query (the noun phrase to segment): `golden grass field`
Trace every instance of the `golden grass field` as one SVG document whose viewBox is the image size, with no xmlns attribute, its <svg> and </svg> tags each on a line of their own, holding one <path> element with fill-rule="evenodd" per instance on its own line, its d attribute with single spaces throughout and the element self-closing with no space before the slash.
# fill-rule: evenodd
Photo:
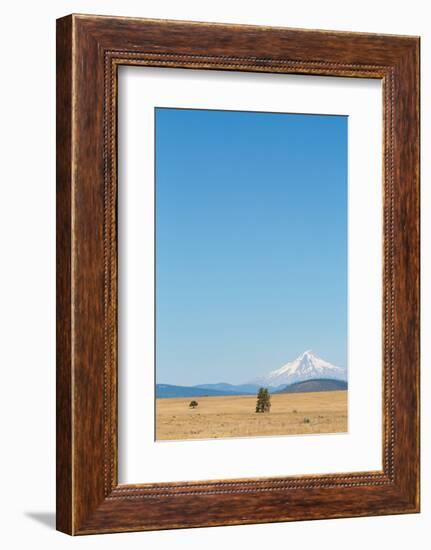
<svg viewBox="0 0 431 550">
<path fill-rule="evenodd" d="M 271 411 L 267 413 L 255 413 L 256 396 L 237 396 L 178 398 L 165 398 L 156 400 L 156 440 L 175 440 L 285 435 L 347 432 L 347 391 L 332 391 L 328 392 L 277 394 L 271 396 Z M 193 400 L 198 401 L 198 407 L 194 409 L 189 408 L 189 403 Z"/>
</svg>

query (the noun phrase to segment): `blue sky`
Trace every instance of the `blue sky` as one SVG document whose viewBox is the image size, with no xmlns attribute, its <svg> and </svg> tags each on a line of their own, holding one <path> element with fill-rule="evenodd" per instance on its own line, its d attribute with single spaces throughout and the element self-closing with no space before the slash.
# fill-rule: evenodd
<svg viewBox="0 0 431 550">
<path fill-rule="evenodd" d="M 279 367 L 308 349 L 338 366 L 347 367 L 347 117 L 336 116 L 156 108 L 156 382 L 184 385 L 221 382 L 240 383 Z"/>
</svg>

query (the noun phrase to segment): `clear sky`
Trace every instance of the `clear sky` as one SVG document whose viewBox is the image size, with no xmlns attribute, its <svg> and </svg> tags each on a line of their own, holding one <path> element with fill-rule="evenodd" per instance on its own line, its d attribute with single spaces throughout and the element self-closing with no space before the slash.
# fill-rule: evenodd
<svg viewBox="0 0 431 550">
<path fill-rule="evenodd" d="M 280 367 L 308 349 L 337 366 L 347 367 L 347 116 L 334 116 L 157 108 L 156 114 L 156 382 L 184 385 L 222 382 L 241 383 Z"/>
</svg>

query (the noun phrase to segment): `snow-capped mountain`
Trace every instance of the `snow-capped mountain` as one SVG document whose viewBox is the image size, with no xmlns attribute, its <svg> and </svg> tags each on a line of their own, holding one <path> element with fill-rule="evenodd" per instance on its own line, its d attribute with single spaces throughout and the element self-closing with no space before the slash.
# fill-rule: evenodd
<svg viewBox="0 0 431 550">
<path fill-rule="evenodd" d="M 303 353 L 293 361 L 286 364 L 276 370 L 269 372 L 268 374 L 250 381 L 250 383 L 271 387 L 295 383 L 313 379 L 328 379 L 347 380 L 347 373 L 345 369 L 335 366 L 328 362 L 316 356 L 312 351 L 308 350 Z"/>
</svg>

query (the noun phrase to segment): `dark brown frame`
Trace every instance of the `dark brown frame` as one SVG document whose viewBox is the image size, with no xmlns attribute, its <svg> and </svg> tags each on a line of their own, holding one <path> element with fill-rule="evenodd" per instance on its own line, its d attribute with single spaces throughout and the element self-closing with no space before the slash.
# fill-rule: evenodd
<svg viewBox="0 0 431 550">
<path fill-rule="evenodd" d="M 414 37 L 123 18 L 73 15 L 57 20 L 57 529 L 70 534 L 81 534 L 404 513 L 419 512 L 419 38 Z M 384 165 L 383 366 L 383 470 L 342 474 L 136 485 L 119 485 L 117 479 L 117 412 L 116 163 L 116 112 L 117 66 L 125 64 L 203 69 L 375 78 L 383 80 L 384 126 Z"/>
</svg>

